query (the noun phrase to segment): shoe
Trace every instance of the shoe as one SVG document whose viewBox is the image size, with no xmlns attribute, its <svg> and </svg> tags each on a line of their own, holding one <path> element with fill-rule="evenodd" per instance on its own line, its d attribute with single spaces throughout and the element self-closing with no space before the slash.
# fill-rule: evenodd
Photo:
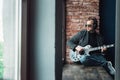
<svg viewBox="0 0 120 80">
<path fill-rule="evenodd" d="M 111 61 L 108 61 L 107 65 L 110 71 L 111 76 L 112 75 L 115 75 L 115 70 L 113 66 L 112 65 Z"/>
</svg>

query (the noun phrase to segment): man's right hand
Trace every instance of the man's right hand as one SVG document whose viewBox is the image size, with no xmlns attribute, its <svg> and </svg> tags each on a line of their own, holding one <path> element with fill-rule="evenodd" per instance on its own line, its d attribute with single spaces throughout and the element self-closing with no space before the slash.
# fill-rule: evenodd
<svg viewBox="0 0 120 80">
<path fill-rule="evenodd" d="M 82 52 L 83 51 L 83 47 L 82 47 L 78 45 L 75 49 L 76 49 L 77 52 Z"/>
</svg>

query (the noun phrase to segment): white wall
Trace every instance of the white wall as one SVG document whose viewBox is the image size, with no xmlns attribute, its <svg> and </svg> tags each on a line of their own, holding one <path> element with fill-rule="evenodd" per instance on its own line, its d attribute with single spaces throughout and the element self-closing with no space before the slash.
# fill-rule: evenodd
<svg viewBox="0 0 120 80">
<path fill-rule="evenodd" d="M 35 69 L 36 73 L 35 74 L 36 80 L 55 80 L 55 0 L 37 0 L 36 3 L 36 7 L 37 5 L 35 12 L 36 10 L 35 15 L 36 15 L 35 18 L 35 26 L 32 27 L 35 27 Z"/>
</svg>

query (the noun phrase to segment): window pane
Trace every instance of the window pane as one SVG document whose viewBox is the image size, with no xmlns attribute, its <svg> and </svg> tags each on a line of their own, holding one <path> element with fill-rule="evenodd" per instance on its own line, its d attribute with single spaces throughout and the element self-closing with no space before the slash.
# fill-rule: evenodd
<svg viewBox="0 0 120 80">
<path fill-rule="evenodd" d="M 3 40 L 4 42 L 3 37 L 3 32 L 2 19 L 2 2 L 4 1 L 0 0 L 0 79 L 4 78 L 3 77 L 4 70 L 3 59 Z"/>
<path fill-rule="evenodd" d="M 1 50 L 0 55 L 0 78 L 3 78 L 3 80 L 19 80 L 18 76 L 20 72 L 19 73 L 20 65 L 19 67 L 20 63 L 20 45 L 21 47 L 20 42 L 21 41 L 20 34 L 20 27 L 21 29 L 20 20 L 20 6 L 19 4 L 20 0 L 0 0 L 0 52 Z"/>
</svg>

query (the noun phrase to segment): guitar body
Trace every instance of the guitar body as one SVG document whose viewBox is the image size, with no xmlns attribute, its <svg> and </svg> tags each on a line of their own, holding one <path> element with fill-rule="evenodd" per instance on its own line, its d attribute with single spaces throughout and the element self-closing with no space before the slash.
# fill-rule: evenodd
<svg viewBox="0 0 120 80">
<path fill-rule="evenodd" d="M 82 61 L 80 62 L 85 61 L 83 60 L 87 57 L 85 56 L 90 56 L 89 51 L 89 50 L 91 47 L 92 46 L 88 45 L 84 47 L 83 46 L 84 52 L 85 53 L 81 52 L 83 53 L 73 52 L 74 51 L 70 50 L 70 59 L 74 62 L 75 62 Z"/>
<path fill-rule="evenodd" d="M 87 55 L 83 55 L 85 54 L 81 55 L 79 53 L 75 52 L 74 53 L 71 49 L 70 51 L 70 57 L 71 61 L 76 62 L 80 61 L 81 62 L 85 60 L 86 56 L 89 56 Z"/>
</svg>

